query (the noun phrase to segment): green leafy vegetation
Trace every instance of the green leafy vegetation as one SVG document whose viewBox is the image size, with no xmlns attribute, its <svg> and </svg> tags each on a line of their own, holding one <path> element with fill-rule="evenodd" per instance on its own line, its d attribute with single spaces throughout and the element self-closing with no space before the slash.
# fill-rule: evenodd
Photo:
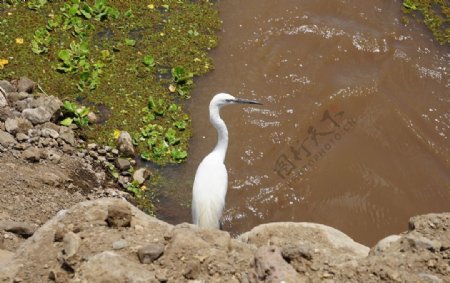
<svg viewBox="0 0 450 283">
<path fill-rule="evenodd" d="M 79 106 L 69 101 L 65 101 L 63 104 L 64 112 L 66 118 L 61 121 L 60 124 L 67 126 L 72 125 L 70 124 L 75 123 L 76 125 L 81 127 L 86 126 L 89 124 L 88 115 L 90 111 L 87 107 L 83 106 Z"/>
<path fill-rule="evenodd" d="M 191 122 L 183 107 L 183 100 L 190 97 L 195 77 L 205 74 L 213 68 L 207 52 L 217 44 L 216 31 L 220 23 L 214 4 L 207 0 L 191 1 L 170 0 L 134 1 L 79 0 L 59 1 L 41 0 L 21 1 L 8 0 L 0 2 L 0 68 L 0 80 L 28 76 L 45 88 L 47 93 L 58 96 L 63 100 L 77 101 L 94 109 L 100 106 L 103 124 L 96 124 L 83 127 L 83 135 L 92 141 L 115 146 L 114 132 L 118 130 L 128 131 L 134 137 L 139 153 L 144 158 L 160 164 L 179 163 L 187 158 L 188 145 L 191 134 Z M 75 119 L 81 123 L 84 117 L 75 116 L 77 112 L 66 109 L 67 122 L 78 124 Z M 77 105 L 74 109 L 82 107 Z"/>
<path fill-rule="evenodd" d="M 449 2 L 445 0 L 403 0 L 403 10 L 405 13 L 410 15 L 418 21 L 424 23 L 432 33 L 433 35 L 440 44 L 450 44 L 450 11 Z M 409 22 L 408 18 L 404 17 L 404 22 L 408 23 Z"/>
<path fill-rule="evenodd" d="M 190 122 L 189 116 L 182 111 L 181 107 L 174 103 L 167 103 L 167 101 L 161 98 L 157 99 L 151 96 L 148 101 L 148 106 L 142 110 L 145 114 L 142 119 L 146 126 L 140 128 L 139 132 L 133 135 L 134 142 L 142 152 L 141 157 L 146 160 L 152 160 L 159 163 L 168 158 L 178 163 L 183 161 L 187 156 L 187 145 L 181 141 L 188 138 L 190 134 L 186 129 L 186 125 Z"/>
</svg>

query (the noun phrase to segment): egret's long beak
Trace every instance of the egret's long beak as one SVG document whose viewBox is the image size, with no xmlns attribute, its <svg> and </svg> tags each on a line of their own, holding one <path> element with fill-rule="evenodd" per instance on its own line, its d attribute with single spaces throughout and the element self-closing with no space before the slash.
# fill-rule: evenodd
<svg viewBox="0 0 450 283">
<path fill-rule="evenodd" d="M 243 104 L 252 104 L 263 105 L 262 103 L 255 101 L 243 99 L 237 98 L 232 102 Z"/>
</svg>

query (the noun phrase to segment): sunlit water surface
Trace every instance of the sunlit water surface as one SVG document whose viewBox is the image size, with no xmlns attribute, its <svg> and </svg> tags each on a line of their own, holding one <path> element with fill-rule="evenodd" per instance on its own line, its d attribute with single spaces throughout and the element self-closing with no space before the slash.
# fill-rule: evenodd
<svg viewBox="0 0 450 283">
<path fill-rule="evenodd" d="M 226 160 L 229 176 L 229 186 L 223 220 L 224 229 L 235 234 L 246 231 L 259 224 L 277 221 L 305 221 L 326 224 L 341 230 L 360 242 L 370 245 L 385 236 L 406 230 L 409 217 L 424 213 L 450 211 L 450 170 L 449 139 L 450 117 L 450 48 L 437 45 L 424 27 L 414 24 L 406 27 L 402 24 L 401 1 L 371 1 L 229 0 L 218 2 L 223 22 L 219 47 L 211 53 L 217 69 L 206 77 L 196 81 L 197 86 L 188 105 L 193 121 L 194 130 L 189 161 L 182 166 L 166 168 L 165 173 L 169 181 L 163 193 L 158 213 L 160 217 L 172 223 L 191 222 L 190 205 L 193 178 L 199 162 L 215 146 L 216 134 L 208 119 L 208 103 L 215 93 L 226 92 L 239 97 L 262 101 L 263 106 L 232 106 L 222 109 L 222 116 L 228 125 L 230 143 Z"/>
</svg>

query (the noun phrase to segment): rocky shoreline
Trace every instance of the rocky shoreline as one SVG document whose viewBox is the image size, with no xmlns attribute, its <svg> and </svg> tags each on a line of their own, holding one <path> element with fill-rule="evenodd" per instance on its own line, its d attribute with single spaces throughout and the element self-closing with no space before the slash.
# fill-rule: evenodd
<svg viewBox="0 0 450 283">
<path fill-rule="evenodd" d="M 37 84 L 26 78 L 15 81 L 0 81 L 0 282 L 282 282 L 450 282 L 450 213 L 424 215 L 411 218 L 408 232 L 387 237 L 371 248 L 361 245 L 334 228 L 314 223 L 273 223 L 258 226 L 235 239 L 226 232 L 215 230 L 203 230 L 186 223 L 174 226 L 147 215 L 128 202 L 134 200 L 123 189 L 133 183 L 142 184 L 150 173 L 144 168 L 136 170 L 134 160 L 126 157 L 133 151 L 129 135 L 122 132 L 118 149 L 87 143 L 77 137 L 73 126 L 59 126 L 61 101 L 55 97 L 37 92 Z"/>
</svg>

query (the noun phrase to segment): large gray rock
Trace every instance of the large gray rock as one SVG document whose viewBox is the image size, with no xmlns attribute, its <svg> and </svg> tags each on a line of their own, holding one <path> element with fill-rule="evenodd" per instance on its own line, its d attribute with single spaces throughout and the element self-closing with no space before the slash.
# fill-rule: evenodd
<svg viewBox="0 0 450 283">
<path fill-rule="evenodd" d="M 239 239 L 247 243 L 258 245 L 264 245 L 268 242 L 282 247 L 288 244 L 296 243 L 304 243 L 308 240 L 308 245 L 315 249 L 319 249 L 323 251 L 333 252 L 335 259 L 340 253 L 344 257 L 340 259 L 344 261 L 351 257 L 356 259 L 366 257 L 370 251 L 369 247 L 359 244 L 342 232 L 338 230 L 328 226 L 320 224 L 303 222 L 299 223 L 289 222 L 278 222 L 260 225 L 254 228 L 250 231 L 239 236 Z"/>
<path fill-rule="evenodd" d="M 17 143 L 17 142 L 12 135 L 7 132 L 0 130 L 0 145 L 4 146 L 5 147 L 9 146 L 9 145 Z"/>
<path fill-rule="evenodd" d="M 40 96 L 31 103 L 31 107 L 35 108 L 42 107 L 52 115 L 57 111 L 58 111 L 63 104 L 62 103 L 57 97 L 53 96 Z"/>
<path fill-rule="evenodd" d="M 34 100 L 30 104 L 31 108 L 24 109 L 22 112 L 22 116 L 27 119 L 35 125 L 44 123 L 50 121 L 55 112 L 59 110 L 63 103 L 57 98 L 53 96 L 41 96 Z"/>
<path fill-rule="evenodd" d="M 43 107 L 41 106 L 42 107 L 24 109 L 22 112 L 22 116 L 27 119 L 32 123 L 35 125 L 44 123 L 50 121 L 52 114 Z"/>
</svg>

